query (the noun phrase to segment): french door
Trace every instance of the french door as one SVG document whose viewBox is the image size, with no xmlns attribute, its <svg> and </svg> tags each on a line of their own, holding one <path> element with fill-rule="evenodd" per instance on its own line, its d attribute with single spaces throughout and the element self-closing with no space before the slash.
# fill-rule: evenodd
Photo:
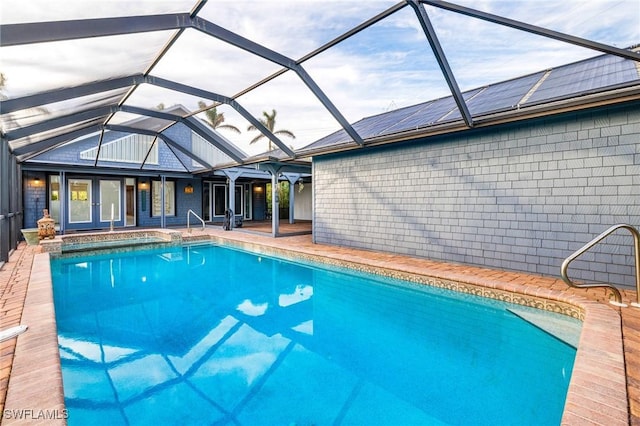
<svg viewBox="0 0 640 426">
<path fill-rule="evenodd" d="M 113 221 L 113 226 L 123 226 L 123 180 L 116 178 L 107 179 L 95 178 L 69 178 L 67 183 L 68 187 L 67 196 L 68 215 L 67 224 L 68 229 L 82 229 L 105 228 L 110 226 Z"/>
<path fill-rule="evenodd" d="M 228 207 L 228 187 L 224 184 L 219 184 L 212 182 L 204 182 L 203 187 L 203 213 L 205 221 L 211 221 L 215 218 L 224 218 L 225 212 Z M 235 199 L 234 214 L 241 215 L 246 219 L 251 219 L 252 203 L 250 192 L 250 184 L 239 184 L 235 186 Z"/>
</svg>

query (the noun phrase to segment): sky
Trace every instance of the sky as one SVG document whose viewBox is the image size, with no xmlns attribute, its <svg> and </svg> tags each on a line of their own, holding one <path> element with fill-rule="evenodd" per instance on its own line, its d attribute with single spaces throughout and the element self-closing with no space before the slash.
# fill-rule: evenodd
<svg viewBox="0 0 640 426">
<path fill-rule="evenodd" d="M 448 88 L 413 9 L 408 5 L 376 24 L 302 63 L 305 70 L 346 120 L 352 123 L 365 117 L 450 95 Z M 174 32 L 161 32 L 0 48 L 0 71 L 6 76 L 5 95 L 11 98 L 60 87 L 66 87 L 145 71 Z M 209 0 L 197 15 L 294 60 L 298 60 L 359 24 L 397 4 L 399 0 L 344 1 L 340 0 Z M 598 55 L 597 52 L 471 18 L 431 6 L 425 7 L 459 87 L 464 91 Z M 457 4 L 621 48 L 640 44 L 640 0 L 455 0 Z M 243 51 L 193 29 L 187 29 L 149 74 L 232 97 L 280 69 L 278 65 Z M 276 128 L 290 130 L 297 138 L 280 137 L 283 142 L 296 148 L 304 146 L 340 128 L 336 120 L 295 73 L 288 72 L 236 99 L 253 116 L 262 117 L 263 111 L 277 111 Z M 0 19 L 2 24 L 118 16 L 189 12 L 196 1 L 172 0 L 1 0 Z M 143 84 L 131 94 L 126 104 L 148 108 L 180 104 L 193 111 L 202 99 Z M 224 113 L 226 123 L 239 127 L 241 135 L 222 130 L 221 134 L 251 155 L 266 150 L 266 140 L 252 145 L 247 143 L 258 134 L 247 130 L 248 122 L 228 105 L 220 105 L 217 111 Z M 48 105 L 47 110 L 60 114 L 78 107 L 77 102 Z M 112 122 L 122 122 L 132 118 L 131 114 L 117 113 Z M 80 100 L 87 105 L 100 101 L 92 98 Z M 32 116 L 25 121 L 40 119 Z"/>
</svg>

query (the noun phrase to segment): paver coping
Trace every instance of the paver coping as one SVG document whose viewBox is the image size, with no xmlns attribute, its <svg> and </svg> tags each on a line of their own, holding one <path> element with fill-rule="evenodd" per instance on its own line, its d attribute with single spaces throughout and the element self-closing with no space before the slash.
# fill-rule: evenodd
<svg viewBox="0 0 640 426">
<path fill-rule="evenodd" d="M 422 275 L 460 283 L 460 291 L 507 292 L 515 297 L 538 298 L 556 306 L 575 306 L 584 314 L 583 326 L 564 412 L 562 424 L 571 425 L 591 424 L 640 426 L 640 308 L 617 308 L 607 303 L 608 295 L 604 289 L 581 290 L 567 287 L 561 279 L 514 272 L 440 262 L 388 253 L 382 253 L 313 243 L 310 235 L 275 238 L 235 230 L 222 232 L 218 227 L 196 232 L 183 230 L 183 238 L 208 238 L 241 244 L 253 250 L 265 250 L 287 255 L 318 257 L 329 263 L 348 262 L 363 268 L 381 268 L 394 273 Z M 22 243 L 0 270 L 0 331 L 27 324 L 28 330 L 0 342 L 0 424 L 67 424 L 67 413 L 64 403 L 49 264 L 49 253 L 42 253 L 41 246 L 30 246 Z M 624 290 L 622 300 L 628 303 L 636 300 L 635 291 Z"/>
</svg>

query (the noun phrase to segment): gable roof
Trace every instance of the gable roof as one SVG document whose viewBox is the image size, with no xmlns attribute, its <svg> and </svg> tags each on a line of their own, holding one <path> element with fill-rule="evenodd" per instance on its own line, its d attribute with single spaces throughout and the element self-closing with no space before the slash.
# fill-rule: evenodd
<svg viewBox="0 0 640 426">
<path fill-rule="evenodd" d="M 53 149 L 42 152 L 28 159 L 28 163 L 38 163 L 83 166 L 96 166 L 108 168 L 151 170 L 194 173 L 199 172 L 206 168 L 212 168 L 219 164 L 230 164 L 234 159 L 212 144 L 208 150 L 196 147 L 197 137 L 192 135 L 193 131 L 180 121 L 173 122 L 157 117 L 137 117 L 129 121 L 123 122 L 93 134 L 79 138 Z M 183 105 L 175 105 L 162 111 L 162 113 L 178 117 L 187 117 L 190 113 Z M 228 150 L 236 150 L 243 157 L 248 156 L 220 136 L 220 143 L 224 144 Z M 104 154 L 114 150 L 118 152 L 125 151 L 121 156 L 126 158 L 113 158 Z M 212 131 L 207 124 L 194 117 L 202 128 Z M 156 156 L 152 161 L 150 154 L 154 144 Z M 150 131 L 158 131 L 162 135 L 156 138 Z M 202 137 L 202 144 L 208 143 Z M 135 156 L 136 151 L 139 155 Z"/>
</svg>

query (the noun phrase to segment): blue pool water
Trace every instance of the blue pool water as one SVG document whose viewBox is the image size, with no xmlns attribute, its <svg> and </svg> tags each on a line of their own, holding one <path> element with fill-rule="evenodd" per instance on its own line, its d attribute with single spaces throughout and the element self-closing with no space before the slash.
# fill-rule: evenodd
<svg viewBox="0 0 640 426">
<path fill-rule="evenodd" d="M 325 270 L 319 266 L 299 264 L 217 246 L 204 246 L 151 250 L 107 255 L 55 259 L 51 261 L 64 390 L 70 425 L 102 424 L 145 425 L 175 424 L 232 425 L 342 425 L 519 424 L 559 424 L 576 351 L 574 347 L 522 319 L 527 313 L 555 321 L 575 342 L 580 323 L 569 318 L 505 303 L 364 274 Z"/>
</svg>

